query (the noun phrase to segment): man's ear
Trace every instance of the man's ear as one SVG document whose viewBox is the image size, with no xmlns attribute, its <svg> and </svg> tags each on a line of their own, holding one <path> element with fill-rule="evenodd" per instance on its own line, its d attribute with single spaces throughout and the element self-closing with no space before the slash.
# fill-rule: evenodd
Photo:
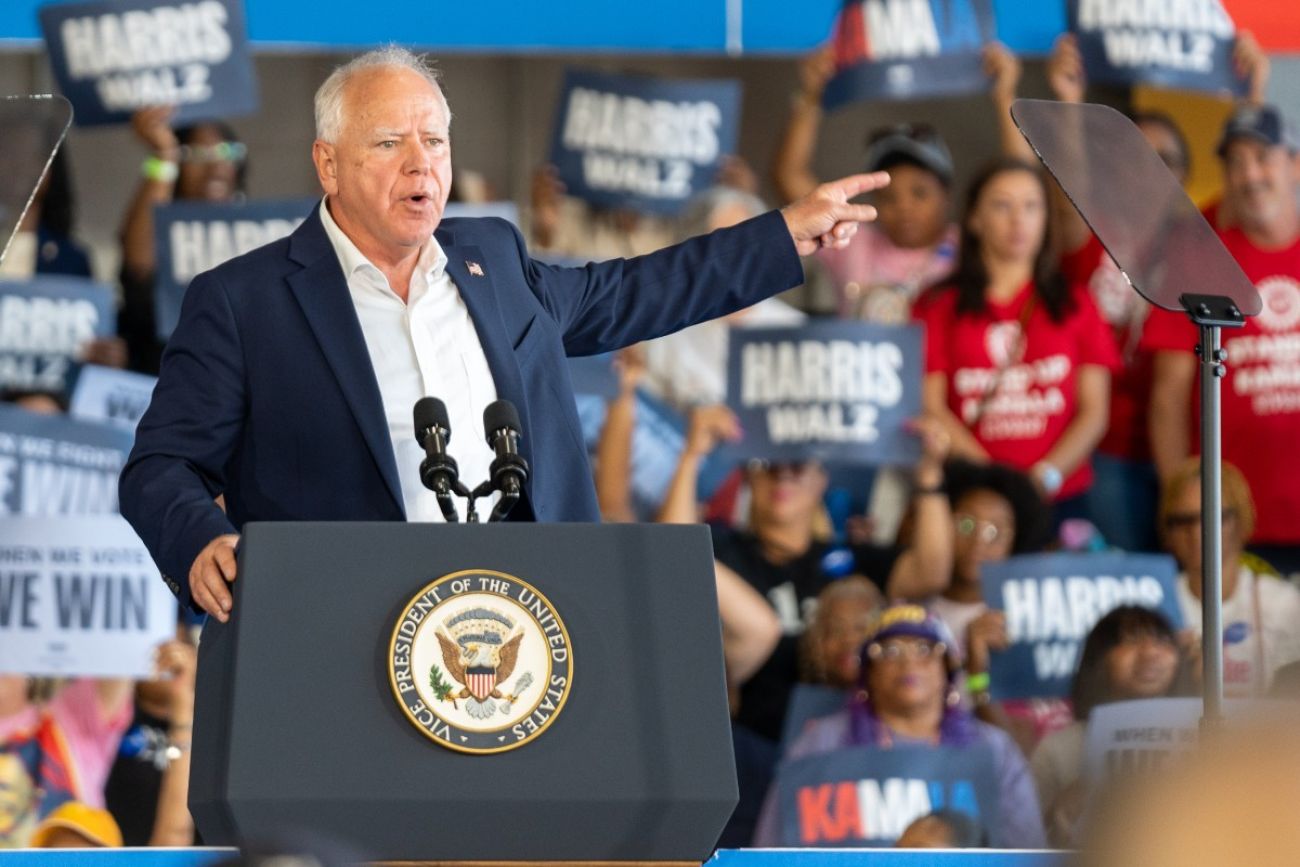
<svg viewBox="0 0 1300 867">
<path fill-rule="evenodd" d="M 336 148 L 333 144 L 318 139 L 313 142 L 312 153 L 312 159 L 316 169 L 319 182 L 326 195 L 336 195 L 338 190 Z"/>
</svg>

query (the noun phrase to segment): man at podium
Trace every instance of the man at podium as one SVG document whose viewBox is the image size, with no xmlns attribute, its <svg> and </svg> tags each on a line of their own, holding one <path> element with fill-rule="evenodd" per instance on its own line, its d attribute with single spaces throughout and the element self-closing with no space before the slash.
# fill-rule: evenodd
<svg viewBox="0 0 1300 867">
<path fill-rule="evenodd" d="M 506 222 L 492 219 L 441 219 L 451 182 L 450 111 L 430 66 L 406 49 L 390 47 L 363 54 L 334 72 L 316 93 L 313 161 L 326 196 L 295 233 L 196 277 L 186 294 L 180 320 L 163 356 L 159 380 L 120 483 L 121 511 L 147 544 L 168 585 L 181 601 L 224 622 L 230 615 L 238 532 L 246 521 L 442 520 L 434 496 L 419 480 L 420 449 L 411 432 L 411 406 L 427 394 L 445 400 L 456 437 L 448 449 L 471 484 L 486 475 L 492 458 L 476 420 L 486 405 L 503 398 L 517 406 L 524 434 L 519 449 L 532 468 L 513 520 L 596 521 L 599 515 L 563 357 L 606 352 L 736 310 L 802 282 L 799 255 L 845 246 L 860 221 L 875 219 L 875 209 L 849 200 L 889 182 L 885 174 L 857 175 L 826 184 L 781 210 L 647 256 L 565 269 L 530 260 L 520 234 Z"/>
</svg>

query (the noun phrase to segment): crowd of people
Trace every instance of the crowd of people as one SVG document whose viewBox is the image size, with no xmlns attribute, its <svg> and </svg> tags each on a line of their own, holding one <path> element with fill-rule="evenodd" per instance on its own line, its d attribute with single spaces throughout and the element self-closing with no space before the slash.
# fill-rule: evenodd
<svg viewBox="0 0 1300 867">
<path fill-rule="evenodd" d="M 1127 699 L 1194 695 L 1199 691 L 1202 578 L 1194 326 L 1139 299 L 1010 122 L 1021 64 L 995 44 L 984 53 L 1002 153 L 976 155 L 952 148 L 930 127 L 900 124 L 871 132 L 862 159 L 863 171 L 890 173 L 890 185 L 872 195 L 880 217 L 842 247 L 806 257 L 808 310 L 777 300 L 623 351 L 616 362 L 619 385 L 589 446 L 600 508 L 605 521 L 709 522 L 741 799 L 720 846 L 780 844 L 782 817 L 774 782 L 787 762 L 846 749 L 940 748 L 991 753 L 1000 812 L 978 820 L 950 808 L 925 815 L 899 836 L 900 845 L 1036 847 L 1074 845 L 1087 812 L 1084 733 L 1097 706 Z M 1203 213 L 1264 299 L 1264 313 L 1225 336 L 1223 562 L 1225 688 L 1235 698 L 1290 697 L 1300 655 L 1300 523 L 1288 446 L 1300 435 L 1300 379 L 1293 371 L 1300 306 L 1300 140 L 1278 110 L 1262 102 L 1268 59 L 1244 33 L 1235 59 L 1250 91 L 1226 124 L 1218 148 L 1224 191 Z M 49 681 L 0 674 L 0 845 L 189 845 L 196 837 L 185 804 L 197 631 L 181 616 L 176 639 L 158 648 L 158 680 Z M 724 402 L 730 329 L 799 323 L 827 316 L 889 324 L 920 323 L 926 334 L 921 415 L 910 423 L 922 455 L 913 467 L 848 471 L 809 460 L 756 461 L 706 474 L 713 454 L 745 433 Z M 980 567 L 1024 554 L 1077 547 L 1082 525 L 1091 549 L 1170 553 L 1177 561 L 1182 631 L 1156 610 L 1124 605 L 1101 617 L 1083 642 L 1069 699 L 990 701 L 989 661 L 1009 643 L 1005 616 L 985 603 Z M 587 205 L 567 196 L 552 167 L 538 168 L 531 191 L 529 238 L 537 254 L 594 259 L 640 255 L 677 239 L 738 223 L 812 191 L 823 91 L 834 69 L 828 48 L 805 58 L 771 172 L 779 202 L 763 202 L 756 172 L 735 156 L 679 222 Z M 156 374 L 162 349 L 154 322 L 154 205 L 179 199 L 224 202 L 240 195 L 250 156 L 231 128 L 216 122 L 175 129 L 168 108 L 139 111 L 132 125 L 146 152 L 139 186 L 122 223 L 119 336 L 86 346 L 86 360 Z M 74 238 L 72 185 L 58 160 L 2 269 L 9 278 L 44 273 L 89 274 L 89 260 Z M 650 394 L 687 420 L 674 468 L 648 490 L 635 484 L 638 394 Z M 1187 181 L 1191 153 L 1177 123 L 1162 114 L 1137 114 L 1132 120 L 1178 181 Z M 1048 62 L 1048 82 L 1061 102 L 1083 102 L 1087 85 L 1077 47 L 1063 36 Z M 65 411 L 63 395 L 12 392 L 4 398 L 36 413 Z M 970 162 L 968 188 L 955 191 L 956 158 Z"/>
</svg>

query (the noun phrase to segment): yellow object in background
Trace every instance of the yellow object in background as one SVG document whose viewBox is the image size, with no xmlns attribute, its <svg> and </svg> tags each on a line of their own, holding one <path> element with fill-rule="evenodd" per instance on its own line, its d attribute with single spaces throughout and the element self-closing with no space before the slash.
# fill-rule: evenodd
<svg viewBox="0 0 1300 867">
<path fill-rule="evenodd" d="M 1158 111 L 1169 115 L 1179 125 L 1187 139 L 1191 157 L 1191 174 L 1187 188 L 1189 195 L 1198 206 L 1203 208 L 1219 199 L 1222 191 L 1222 174 L 1220 161 L 1215 152 L 1221 130 L 1235 104 L 1229 99 L 1198 93 L 1160 89 L 1147 86 L 1136 86 L 1133 90 L 1133 106 L 1136 111 Z"/>
</svg>

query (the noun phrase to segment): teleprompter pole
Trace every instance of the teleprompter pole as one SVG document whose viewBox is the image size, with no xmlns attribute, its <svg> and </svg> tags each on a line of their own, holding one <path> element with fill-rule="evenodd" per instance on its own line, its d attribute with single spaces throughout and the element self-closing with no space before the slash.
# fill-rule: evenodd
<svg viewBox="0 0 1300 867">
<path fill-rule="evenodd" d="M 1196 348 L 1200 368 L 1201 502 L 1202 557 L 1201 566 L 1203 697 L 1202 733 L 1207 734 L 1223 720 L 1222 583 L 1222 496 L 1221 385 L 1226 372 L 1227 355 L 1221 346 L 1221 328 L 1242 327 L 1245 319 L 1232 300 L 1218 296 L 1183 295 L 1180 300 L 1191 319 L 1199 328 L 1199 342 Z"/>
</svg>

